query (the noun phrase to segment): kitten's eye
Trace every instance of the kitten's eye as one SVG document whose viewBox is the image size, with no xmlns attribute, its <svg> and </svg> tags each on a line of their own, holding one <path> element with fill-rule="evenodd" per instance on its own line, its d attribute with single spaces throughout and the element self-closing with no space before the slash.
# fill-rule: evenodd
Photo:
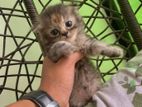
<svg viewBox="0 0 142 107">
<path fill-rule="evenodd" d="M 68 21 L 65 23 L 66 27 L 71 27 L 72 25 L 72 21 Z"/>
<path fill-rule="evenodd" d="M 52 29 L 50 33 L 55 36 L 58 36 L 59 35 L 59 31 L 57 29 L 53 29 L 53 31 Z"/>
</svg>

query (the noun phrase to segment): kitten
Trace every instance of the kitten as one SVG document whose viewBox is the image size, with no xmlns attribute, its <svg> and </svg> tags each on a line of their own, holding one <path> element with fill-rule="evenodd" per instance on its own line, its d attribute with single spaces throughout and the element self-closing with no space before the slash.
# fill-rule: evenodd
<svg viewBox="0 0 142 107">
<path fill-rule="evenodd" d="M 51 60 L 55 62 L 58 61 L 61 57 L 71 55 L 69 54 L 73 53 L 77 51 L 81 51 L 84 55 L 84 59 L 83 57 L 76 65 L 76 72 L 74 85 L 72 93 L 70 100 L 70 106 L 73 107 L 78 107 L 85 106 L 88 102 L 92 100 L 92 97 L 101 86 L 101 78 L 99 74 L 92 64 L 89 61 L 88 55 L 89 56 L 100 55 L 104 55 L 110 57 L 116 57 L 121 56 L 123 52 L 121 48 L 115 46 L 111 46 L 101 42 L 95 39 L 88 36 L 87 35 L 84 30 L 84 23 L 81 16 L 78 14 L 78 10 L 75 7 L 67 5 L 58 4 L 53 6 L 49 7 L 42 12 L 40 16 L 40 21 L 39 25 L 34 29 L 40 34 L 40 38 L 44 45 L 44 50 L 46 50 L 46 54 Z"/>
</svg>

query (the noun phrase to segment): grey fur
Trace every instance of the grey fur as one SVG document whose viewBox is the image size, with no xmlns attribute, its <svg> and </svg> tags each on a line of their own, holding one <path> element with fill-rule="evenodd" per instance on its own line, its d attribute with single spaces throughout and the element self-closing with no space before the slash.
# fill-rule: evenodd
<svg viewBox="0 0 142 107">
<path fill-rule="evenodd" d="M 84 23 L 81 16 L 79 15 L 77 9 L 75 8 L 76 7 L 59 4 L 59 5 L 52 6 L 47 8 L 40 16 L 40 23 L 35 29 L 36 32 L 40 33 L 42 42 L 44 43 L 44 49 L 46 50 L 46 54 L 51 60 L 55 62 L 59 60 L 62 56 L 67 56 L 76 51 L 81 51 L 84 55 L 85 57 L 76 64 L 76 73 L 74 85 L 72 93 L 70 100 L 70 106 L 73 107 L 80 107 L 84 106 L 90 101 L 92 97 L 101 86 L 101 78 L 98 72 L 97 71 L 89 61 L 88 56 L 100 55 L 104 55 L 110 57 L 117 57 L 123 54 L 123 52 L 121 48 L 115 46 L 111 46 L 97 40 L 86 35 L 84 31 Z M 72 26 L 68 28 L 65 24 L 68 20 L 72 22 Z M 55 28 L 58 32 L 54 31 L 55 35 L 57 32 L 57 36 L 51 34 Z M 65 32 L 69 33 L 65 36 L 63 35 L 64 31 Z"/>
</svg>

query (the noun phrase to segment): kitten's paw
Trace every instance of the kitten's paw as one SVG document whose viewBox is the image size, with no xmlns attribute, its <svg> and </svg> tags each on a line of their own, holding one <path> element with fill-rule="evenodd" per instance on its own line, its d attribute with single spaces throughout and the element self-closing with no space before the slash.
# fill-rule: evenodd
<svg viewBox="0 0 142 107">
<path fill-rule="evenodd" d="M 123 49 L 117 46 L 110 46 L 106 47 L 106 48 L 102 50 L 101 54 L 109 57 L 120 57 L 124 56 L 124 52 Z"/>
<path fill-rule="evenodd" d="M 110 57 L 123 57 L 124 55 L 124 50 L 121 48 L 117 46 L 114 46 L 112 47 L 114 51 L 112 53 Z"/>
<path fill-rule="evenodd" d="M 65 41 L 60 41 L 54 44 L 53 45 L 50 49 L 48 53 L 48 57 L 53 61 L 55 62 L 59 60 L 62 56 L 67 56 L 75 52 L 76 51 L 78 51 L 78 48 L 70 43 Z"/>
</svg>

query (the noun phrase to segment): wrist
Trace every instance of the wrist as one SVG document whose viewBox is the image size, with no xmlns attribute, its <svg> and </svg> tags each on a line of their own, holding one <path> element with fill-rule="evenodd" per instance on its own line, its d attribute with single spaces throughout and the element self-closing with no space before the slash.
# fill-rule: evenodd
<svg viewBox="0 0 142 107">
<path fill-rule="evenodd" d="M 50 83 L 52 84 L 48 84 L 44 85 L 42 83 L 39 89 L 44 91 L 48 93 L 53 99 L 57 101 L 60 106 L 61 107 L 69 107 L 69 99 L 71 91 L 70 93 L 69 89 L 64 88 L 63 86 L 59 86 L 59 84 Z"/>
<path fill-rule="evenodd" d="M 55 107 L 59 107 L 59 104 L 47 93 L 41 90 L 36 90 L 38 91 L 33 91 L 29 93 L 24 95 L 25 96 L 22 96 L 20 100 L 24 100 L 22 101 L 27 100 L 28 100 L 32 102 L 38 107 L 51 107 L 49 106 Z"/>
</svg>

